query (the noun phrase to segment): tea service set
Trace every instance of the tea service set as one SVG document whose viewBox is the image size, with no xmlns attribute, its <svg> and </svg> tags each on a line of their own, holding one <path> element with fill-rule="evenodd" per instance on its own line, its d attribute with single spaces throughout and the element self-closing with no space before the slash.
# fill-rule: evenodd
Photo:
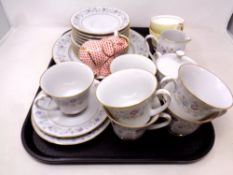
<svg viewBox="0 0 233 175">
<path fill-rule="evenodd" d="M 185 55 L 185 45 L 192 40 L 183 32 L 184 26 L 184 20 L 179 17 L 167 15 L 151 17 L 149 30 L 150 34 L 144 38 L 136 32 L 130 29 L 129 16 L 120 9 L 105 7 L 93 7 L 76 12 L 71 18 L 72 29 L 60 37 L 55 43 L 53 49 L 53 58 L 56 64 L 47 69 L 42 75 L 40 81 L 41 90 L 35 99 L 32 107 L 31 122 L 36 133 L 43 139 L 51 143 L 62 145 L 71 145 L 80 144 L 93 139 L 102 133 L 110 123 L 115 134 L 122 140 L 131 141 L 139 139 L 148 130 L 153 130 L 165 128 L 175 136 L 184 136 L 192 134 L 203 124 L 223 115 L 233 105 L 233 97 L 228 87 L 213 73 L 199 65 L 192 59 Z M 148 44 L 151 39 L 154 53 L 149 50 Z"/>
</svg>

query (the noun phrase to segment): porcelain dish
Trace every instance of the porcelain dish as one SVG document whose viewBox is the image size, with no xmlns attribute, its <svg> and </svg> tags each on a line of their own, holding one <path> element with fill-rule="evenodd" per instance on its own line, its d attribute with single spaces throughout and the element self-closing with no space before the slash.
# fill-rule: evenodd
<svg viewBox="0 0 233 175">
<path fill-rule="evenodd" d="M 79 53 L 74 53 L 74 52 L 71 46 L 71 30 L 69 30 L 60 37 L 58 39 L 55 43 L 53 47 L 52 53 L 53 59 L 57 64 L 62 62 L 71 61 L 80 61 L 78 57 L 76 55 Z M 127 53 L 131 53 L 143 55 L 147 57 L 148 55 L 149 46 L 146 42 L 146 46 L 144 43 L 144 37 L 137 32 L 131 29 L 130 30 L 129 35 L 130 45 L 129 43 L 129 48 Z"/>
<path fill-rule="evenodd" d="M 58 109 L 51 111 L 41 109 L 37 107 L 34 102 L 32 109 L 32 117 L 35 124 L 39 129 L 48 135 L 56 137 L 67 138 L 80 136 L 87 133 L 92 131 L 99 126 L 106 120 L 107 116 L 100 104 L 98 102 L 96 98 L 95 93 L 97 87 L 99 83 L 96 79 L 90 90 L 90 97 L 89 104 L 86 110 L 83 112 L 79 114 L 70 115 L 66 115 L 64 114 Z M 41 91 L 38 95 L 35 100 L 42 97 L 42 96 L 46 97 L 45 93 Z M 47 101 L 45 97 L 44 104 L 46 104 L 44 105 L 54 103 L 48 99 Z"/>
<path fill-rule="evenodd" d="M 33 120 L 33 119 L 31 120 L 32 126 L 34 130 L 42 139 L 47 141 L 48 142 L 59 145 L 75 145 L 87 142 L 95 138 L 103 132 L 108 126 L 110 122 L 107 118 L 99 127 L 92 131 L 84 135 L 78 137 L 70 138 L 63 138 L 55 137 L 48 135 L 43 132 L 38 128 Z"/>
<path fill-rule="evenodd" d="M 153 58 L 153 62 L 157 65 L 158 72 L 158 76 L 160 80 L 161 79 L 164 77 L 170 77 L 177 78 L 178 74 L 178 71 L 181 65 L 189 63 L 190 64 L 196 64 L 196 62 L 192 59 L 189 57 L 185 55 L 183 51 L 176 51 L 176 53 L 170 53 L 162 55 L 158 53 L 155 53 Z"/>
</svg>

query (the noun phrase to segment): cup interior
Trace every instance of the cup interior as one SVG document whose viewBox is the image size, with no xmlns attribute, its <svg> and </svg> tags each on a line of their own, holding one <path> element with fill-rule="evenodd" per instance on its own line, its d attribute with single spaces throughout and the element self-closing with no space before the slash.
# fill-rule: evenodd
<svg viewBox="0 0 233 175">
<path fill-rule="evenodd" d="M 125 70 L 122 70 L 114 73 L 105 78 L 100 84 L 97 89 L 96 94 L 98 99 L 104 106 L 111 107 L 119 108 L 123 107 L 127 107 L 135 105 L 143 101 L 151 96 L 155 91 L 157 87 L 157 81 L 153 74 L 147 71 L 139 69 L 129 69 Z"/>
<path fill-rule="evenodd" d="M 126 69 L 135 68 L 142 69 L 150 72 L 155 75 L 156 71 L 156 67 L 154 63 L 151 60 L 144 56 L 136 54 L 125 54 L 120 56 L 119 56 L 115 58 L 112 62 L 110 66 L 110 69 L 112 73 L 122 70 Z"/>
<path fill-rule="evenodd" d="M 233 101 L 231 92 L 230 91 L 224 83 L 216 76 L 207 70 L 199 66 L 190 64 L 186 64 L 186 65 L 181 66 L 179 70 L 179 76 L 182 82 L 186 89 L 204 102 L 208 104 L 217 108 L 228 108 L 232 105 Z"/>
<path fill-rule="evenodd" d="M 186 40 L 186 36 L 184 32 L 177 30 L 165 30 L 161 33 L 161 37 L 164 39 L 166 39 L 173 42 L 184 42 Z"/>
<path fill-rule="evenodd" d="M 94 79 L 94 76 L 92 70 L 86 65 L 82 63 L 76 62 L 67 62 L 59 64 L 58 64 L 48 69 L 42 76 L 40 80 L 40 85 L 43 90 L 49 95 L 50 95 L 54 97 L 66 97 L 76 95 L 83 92 L 84 91 L 91 86 L 92 83 Z"/>
<path fill-rule="evenodd" d="M 160 16 L 156 16 L 152 17 L 150 21 L 151 29 L 155 32 L 159 33 L 164 30 L 169 29 L 175 29 L 177 28 L 179 24 L 183 24 L 184 22 L 185 21 L 181 18 L 177 16 L 167 15 L 158 15 Z"/>
</svg>

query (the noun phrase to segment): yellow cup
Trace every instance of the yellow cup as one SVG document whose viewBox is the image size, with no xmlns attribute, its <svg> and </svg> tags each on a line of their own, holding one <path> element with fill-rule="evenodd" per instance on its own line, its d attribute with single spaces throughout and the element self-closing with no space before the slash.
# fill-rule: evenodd
<svg viewBox="0 0 233 175">
<path fill-rule="evenodd" d="M 163 30 L 174 29 L 179 30 L 183 30 L 184 26 L 184 20 L 181 18 L 176 16 L 168 15 L 161 15 L 159 16 L 155 16 L 151 18 L 150 23 L 150 34 L 155 35 L 153 36 L 158 37 Z"/>
</svg>

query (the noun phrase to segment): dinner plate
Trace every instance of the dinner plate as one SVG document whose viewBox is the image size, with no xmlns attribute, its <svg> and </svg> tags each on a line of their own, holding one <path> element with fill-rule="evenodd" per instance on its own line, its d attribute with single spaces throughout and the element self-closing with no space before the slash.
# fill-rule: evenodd
<svg viewBox="0 0 233 175">
<path fill-rule="evenodd" d="M 72 15 L 71 19 L 71 23 L 72 25 L 75 29 L 84 33 L 91 34 L 101 34 L 99 35 L 105 34 L 112 33 L 117 30 L 117 31 L 121 30 L 125 28 L 129 25 L 130 22 L 128 14 L 120 9 L 107 7 L 92 7 L 79 11 Z"/>
<path fill-rule="evenodd" d="M 72 47 L 71 46 L 71 30 L 69 30 L 60 37 L 58 39 L 55 43 L 52 51 L 53 59 L 57 64 L 62 62 L 71 61 L 80 61 L 79 59 L 73 51 Z M 130 30 L 129 35 L 130 45 L 129 43 L 129 48 L 127 53 L 132 53 L 146 56 L 147 58 L 148 56 L 148 52 L 149 48 L 148 44 L 144 42 L 144 37 L 137 32 L 131 29 Z"/>
<path fill-rule="evenodd" d="M 78 114 L 72 115 L 67 115 L 62 113 L 59 109 L 49 110 L 45 110 L 38 107 L 34 101 L 32 108 L 32 117 L 35 124 L 39 129 L 48 135 L 56 137 L 64 138 L 68 138 L 75 137 L 85 134 L 93 130 L 102 124 L 106 120 L 107 116 L 103 109 L 101 105 L 98 101 L 95 94 L 99 81 L 95 80 L 90 90 L 90 95 L 89 103 L 87 109 L 83 112 Z M 47 98 L 46 94 L 42 91 L 41 91 L 36 98 L 35 101 L 40 97 L 40 105 L 45 106 L 54 104 L 53 99 Z"/>
<path fill-rule="evenodd" d="M 31 119 L 32 126 L 34 130 L 42 139 L 47 141 L 48 142 L 59 145 L 75 145 L 79 144 L 84 143 L 91 140 L 95 138 L 99 135 L 106 129 L 110 122 L 109 119 L 107 119 L 97 128 L 91 132 L 81 136 L 72 138 L 61 138 L 50 136 L 42 132 L 36 125 L 32 118 Z"/>
</svg>

